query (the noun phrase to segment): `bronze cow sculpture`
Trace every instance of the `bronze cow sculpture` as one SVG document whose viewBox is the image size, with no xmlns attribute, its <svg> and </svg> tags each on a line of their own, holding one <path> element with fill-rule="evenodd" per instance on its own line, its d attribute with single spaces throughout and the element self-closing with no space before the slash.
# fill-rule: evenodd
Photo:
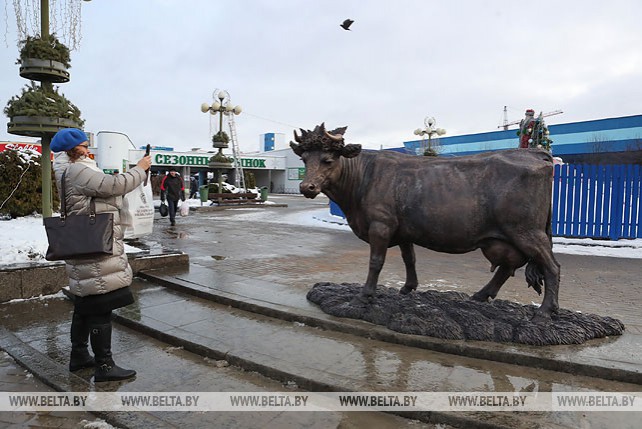
<svg viewBox="0 0 642 429">
<path fill-rule="evenodd" d="M 418 282 L 415 266 L 414 244 L 436 251 L 454 254 L 467 253 L 479 248 L 491 264 L 492 280 L 471 297 L 479 302 L 495 298 L 503 284 L 519 268 L 526 265 L 526 282 L 541 295 L 541 284 L 545 286 L 543 302 L 535 314 L 535 319 L 546 320 L 558 310 L 558 295 L 560 267 L 552 252 L 551 215 L 551 195 L 554 161 L 549 153 L 535 149 L 515 149 L 451 158 L 415 156 L 388 151 L 361 151 L 361 144 L 344 144 L 345 127 L 328 132 L 323 124 L 310 131 L 301 130 L 301 136 L 294 132 L 296 143 L 290 142 L 291 149 L 304 161 L 306 172 L 299 191 L 308 198 L 315 198 L 321 191 L 337 203 L 344 213 L 353 233 L 371 246 L 368 276 L 358 300 L 366 303 L 373 298 L 388 247 L 399 246 L 406 269 L 406 281 L 400 292 L 405 295 L 416 289 Z"/>
</svg>

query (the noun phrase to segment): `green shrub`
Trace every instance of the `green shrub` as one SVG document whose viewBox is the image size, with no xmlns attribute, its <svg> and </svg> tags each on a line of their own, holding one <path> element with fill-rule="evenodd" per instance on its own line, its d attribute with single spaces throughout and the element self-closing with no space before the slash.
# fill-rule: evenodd
<svg viewBox="0 0 642 429">
<path fill-rule="evenodd" d="M 52 60 L 62 63 L 66 68 L 70 68 L 70 50 L 52 34 L 44 38 L 27 36 L 25 40 L 20 41 L 20 57 L 17 61 L 18 64 L 22 64 L 23 59 L 31 58 L 45 60 Z"/>
<path fill-rule="evenodd" d="M 63 95 L 58 93 L 57 88 L 52 91 L 48 91 L 32 82 L 23 89 L 20 97 L 14 96 L 9 100 L 4 110 L 5 115 L 10 118 L 17 116 L 39 116 L 70 119 L 77 123 L 81 128 L 84 124 L 84 120 L 80 117 L 81 111 Z"/>
<path fill-rule="evenodd" d="M 222 143 L 227 144 L 229 141 L 229 136 L 223 131 L 219 131 L 219 132 L 213 135 L 212 140 L 213 143 Z"/>
<path fill-rule="evenodd" d="M 230 157 L 225 156 L 222 152 L 219 152 L 210 158 L 210 162 L 227 163 L 233 163 L 234 159 Z"/>
<path fill-rule="evenodd" d="M 42 213 L 42 188 L 41 155 L 34 150 L 20 150 L 8 149 L 0 153 L 0 197 L 0 214 L 8 215 L 12 218 L 30 215 L 34 213 Z M 58 209 L 60 203 L 56 186 L 52 185 L 52 191 L 54 210 Z M 55 182 L 52 172 L 52 184 Z"/>
</svg>

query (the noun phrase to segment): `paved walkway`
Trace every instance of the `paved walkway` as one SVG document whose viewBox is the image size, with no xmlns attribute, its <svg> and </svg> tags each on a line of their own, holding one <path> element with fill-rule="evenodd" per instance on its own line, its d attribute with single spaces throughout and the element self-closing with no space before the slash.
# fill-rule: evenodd
<svg viewBox="0 0 642 429">
<path fill-rule="evenodd" d="M 23 429 L 32 428 L 55 429 L 78 429 L 88 427 L 107 429 L 113 427 L 92 414 L 87 412 L 22 412 L 18 413 L 8 412 L 0 412 L 0 428 L 7 428 Z M 7 392 L 54 392 L 56 391 L 33 377 L 33 375 L 19 365 L 6 352 L 0 352 L 0 391 Z"/>
</svg>

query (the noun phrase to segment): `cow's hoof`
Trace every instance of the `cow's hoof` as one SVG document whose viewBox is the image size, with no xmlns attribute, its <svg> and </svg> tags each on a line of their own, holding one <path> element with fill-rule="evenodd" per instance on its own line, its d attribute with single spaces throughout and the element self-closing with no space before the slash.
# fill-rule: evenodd
<svg viewBox="0 0 642 429">
<path fill-rule="evenodd" d="M 415 290 L 417 286 L 403 286 L 400 290 L 400 294 L 405 295 L 406 295 L 414 291 Z"/>
<path fill-rule="evenodd" d="M 489 300 L 489 295 L 484 293 L 477 292 L 471 296 L 471 300 L 477 301 L 480 302 L 488 302 Z"/>
<path fill-rule="evenodd" d="M 541 311 L 539 308 L 535 313 L 531 320 L 532 323 L 543 324 L 549 324 L 552 322 L 552 318 L 550 313 L 545 311 Z"/>
<path fill-rule="evenodd" d="M 354 297 L 350 302 L 351 306 L 361 307 L 369 305 L 373 300 L 373 296 L 365 296 L 360 294 L 355 296 Z"/>
</svg>

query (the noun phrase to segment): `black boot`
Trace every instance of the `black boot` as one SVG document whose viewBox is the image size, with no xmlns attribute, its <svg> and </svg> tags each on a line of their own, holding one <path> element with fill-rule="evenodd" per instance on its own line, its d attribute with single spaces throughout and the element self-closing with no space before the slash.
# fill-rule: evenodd
<svg viewBox="0 0 642 429">
<path fill-rule="evenodd" d="M 112 327 L 110 322 L 105 324 L 91 326 L 90 337 L 92 349 L 95 355 L 96 366 L 94 378 L 94 382 L 111 381 L 116 381 L 130 378 L 136 376 L 136 371 L 121 368 L 116 365 L 112 359 L 111 346 L 111 339 Z"/>
<path fill-rule="evenodd" d="M 75 313 L 72 315 L 72 322 L 70 332 L 72 346 L 69 366 L 69 370 L 73 372 L 85 368 L 94 367 L 95 361 L 88 351 L 89 327 L 83 318 Z"/>
</svg>

